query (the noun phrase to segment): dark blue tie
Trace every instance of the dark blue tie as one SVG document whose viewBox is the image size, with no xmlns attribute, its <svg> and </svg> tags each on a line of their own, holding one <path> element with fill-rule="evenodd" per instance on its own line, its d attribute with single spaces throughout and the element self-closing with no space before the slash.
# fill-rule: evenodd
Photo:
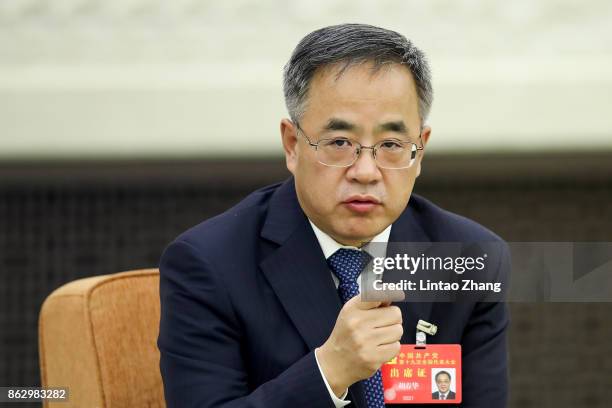
<svg viewBox="0 0 612 408">
<path fill-rule="evenodd" d="M 363 251 L 341 248 L 328 258 L 327 262 L 334 274 L 338 277 L 339 281 L 338 292 L 343 303 L 358 295 L 359 289 L 357 279 L 364 268 L 371 259 L 370 255 Z M 368 408 L 385 408 L 383 392 L 381 371 L 377 370 L 375 374 L 371 377 L 362 381 L 364 385 L 366 402 Z"/>
</svg>

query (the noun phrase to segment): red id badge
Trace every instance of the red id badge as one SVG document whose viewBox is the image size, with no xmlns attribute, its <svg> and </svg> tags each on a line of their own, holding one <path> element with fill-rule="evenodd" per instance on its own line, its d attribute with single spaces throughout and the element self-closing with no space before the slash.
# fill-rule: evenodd
<svg viewBox="0 0 612 408">
<path fill-rule="evenodd" d="M 462 401 L 461 362 L 461 344 L 436 344 L 420 346 L 409 344 L 402 345 L 399 354 L 381 367 L 384 393 L 384 400 L 386 404 L 432 403 L 446 404 L 457 404 Z"/>
</svg>

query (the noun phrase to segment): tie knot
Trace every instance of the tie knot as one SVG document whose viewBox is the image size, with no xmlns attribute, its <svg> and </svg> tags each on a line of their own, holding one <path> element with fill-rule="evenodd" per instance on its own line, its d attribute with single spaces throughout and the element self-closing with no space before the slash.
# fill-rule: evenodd
<svg viewBox="0 0 612 408">
<path fill-rule="evenodd" d="M 367 252 L 354 249 L 341 248 L 328 258 L 328 263 L 332 271 L 338 278 L 341 284 L 355 282 L 362 271 L 371 259 L 371 257 Z"/>
</svg>

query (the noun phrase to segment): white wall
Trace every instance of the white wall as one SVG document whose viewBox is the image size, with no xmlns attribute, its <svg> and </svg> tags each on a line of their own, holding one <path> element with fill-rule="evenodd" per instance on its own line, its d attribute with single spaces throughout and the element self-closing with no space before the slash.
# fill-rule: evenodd
<svg viewBox="0 0 612 408">
<path fill-rule="evenodd" d="M 321 26 L 344 22 L 366 22 L 400 31 L 428 53 L 433 71 L 435 99 L 430 123 L 434 131 L 430 145 L 431 151 L 575 149 L 612 149 L 612 2 L 601 0 L 585 2 L 564 0 L 512 1 L 468 0 L 372 1 L 278 0 L 254 1 L 137 0 L 1 0 L 0 5 L 0 159 L 33 158 L 216 156 L 223 154 L 280 154 L 278 121 L 286 115 L 281 90 L 282 68 L 300 37 Z"/>
</svg>

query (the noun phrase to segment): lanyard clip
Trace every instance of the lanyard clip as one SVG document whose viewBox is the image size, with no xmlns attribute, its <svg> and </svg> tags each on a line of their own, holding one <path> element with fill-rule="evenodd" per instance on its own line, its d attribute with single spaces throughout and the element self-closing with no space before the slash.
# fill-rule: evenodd
<svg viewBox="0 0 612 408">
<path fill-rule="evenodd" d="M 432 336 L 436 334 L 437 330 L 437 326 L 431 323 L 427 322 L 423 320 L 419 320 L 416 327 L 417 331 L 416 332 L 416 346 L 426 346 L 426 334 L 432 335 Z"/>
</svg>

